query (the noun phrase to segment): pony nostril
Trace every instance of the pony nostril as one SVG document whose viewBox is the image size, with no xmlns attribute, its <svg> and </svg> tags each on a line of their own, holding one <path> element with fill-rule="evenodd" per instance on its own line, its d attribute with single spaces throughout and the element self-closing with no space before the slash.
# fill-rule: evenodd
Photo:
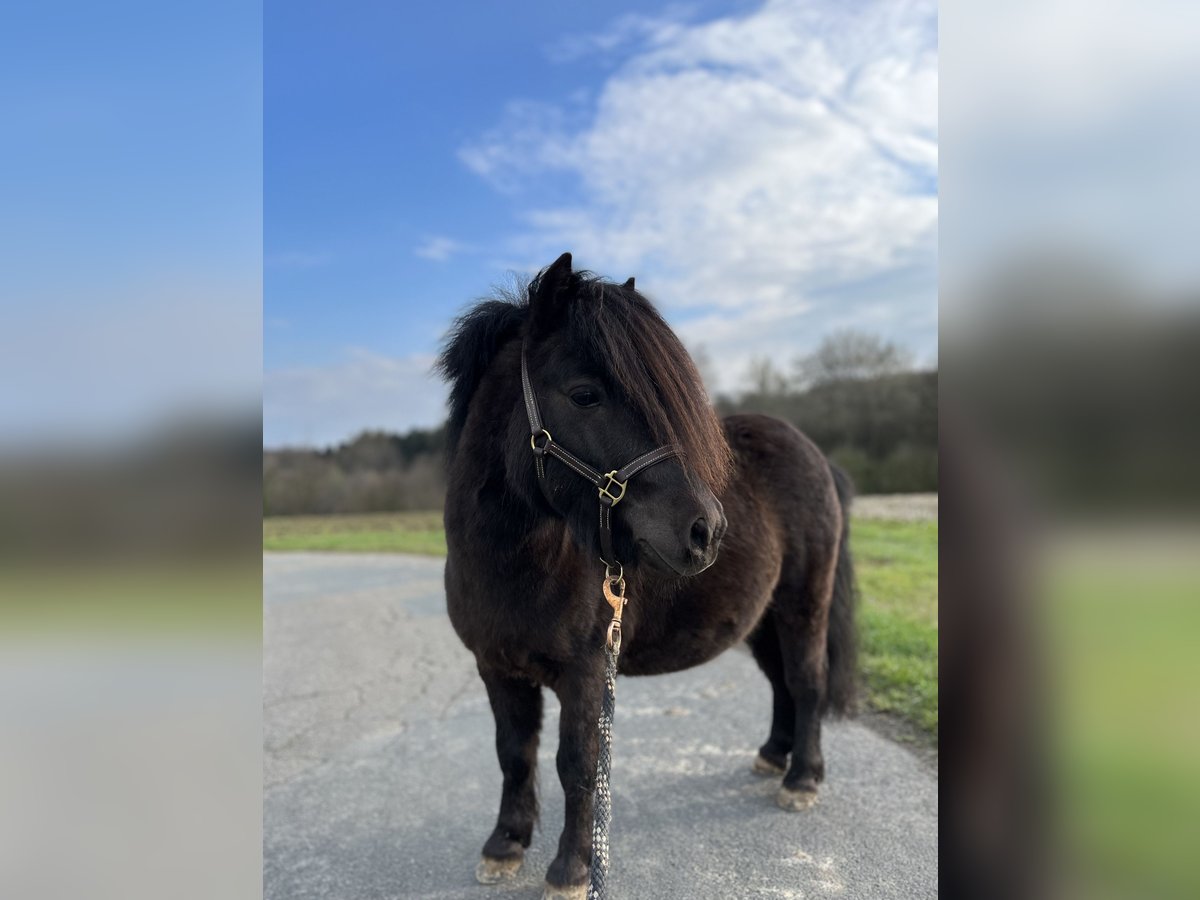
<svg viewBox="0 0 1200 900">
<path fill-rule="evenodd" d="M 703 517 L 701 517 L 693 523 L 691 530 L 691 539 L 692 549 L 696 552 L 701 554 L 707 551 L 712 541 L 713 533 L 708 521 Z"/>
</svg>

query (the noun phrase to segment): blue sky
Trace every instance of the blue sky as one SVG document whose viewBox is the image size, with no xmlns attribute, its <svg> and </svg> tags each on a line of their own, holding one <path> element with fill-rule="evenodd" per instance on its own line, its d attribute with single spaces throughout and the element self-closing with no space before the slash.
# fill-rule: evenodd
<svg viewBox="0 0 1200 900">
<path fill-rule="evenodd" d="M 931 4 L 823 4 L 774 0 L 716 3 L 267 3 L 265 17 L 264 146 L 264 441 L 267 446 L 335 443 L 366 427 L 399 429 L 441 421 L 444 390 L 427 372 L 450 318 L 509 272 L 531 272 L 569 248 L 580 264 L 620 279 L 634 274 L 692 348 L 704 348 L 714 389 L 735 388 L 752 356 L 767 355 L 784 365 L 837 327 L 863 327 L 906 344 L 927 361 L 936 355 L 936 18 Z"/>
</svg>

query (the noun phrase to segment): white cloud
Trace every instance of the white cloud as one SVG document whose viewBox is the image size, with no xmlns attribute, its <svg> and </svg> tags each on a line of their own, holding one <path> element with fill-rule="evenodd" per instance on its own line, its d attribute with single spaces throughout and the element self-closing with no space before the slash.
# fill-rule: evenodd
<svg viewBox="0 0 1200 900">
<path fill-rule="evenodd" d="M 414 249 L 415 255 L 428 260 L 439 262 L 444 262 L 466 249 L 465 245 L 453 239 L 443 236 L 430 236 Z"/>
<path fill-rule="evenodd" d="M 433 427 L 445 419 L 445 388 L 431 372 L 435 357 L 424 353 L 397 359 L 360 348 L 350 348 L 342 361 L 326 366 L 298 367 L 267 372 L 263 378 L 264 445 L 269 447 L 292 446 L 324 446 L 340 442 L 367 428 L 405 431 L 413 427 Z"/>
<path fill-rule="evenodd" d="M 565 173 L 579 185 L 579 202 L 535 207 L 524 215 L 529 228 L 512 240 L 511 254 L 545 262 L 569 247 L 583 264 L 620 278 L 633 273 L 686 335 L 699 335 L 720 370 L 722 386 L 730 387 L 745 359 L 771 345 L 788 356 L 813 346 L 832 320 L 881 322 L 877 303 L 858 300 L 856 287 L 896 272 L 927 268 L 936 255 L 937 101 L 936 7 L 930 3 L 878 3 L 854 8 L 772 0 L 753 13 L 692 25 L 616 24 L 610 34 L 639 36 L 647 46 L 625 60 L 586 108 L 514 102 L 501 124 L 460 152 L 469 168 L 505 191 L 518 192 L 550 172 Z M 931 274 L 923 285 L 898 291 L 888 321 L 928 323 L 915 339 L 930 346 L 935 340 L 936 283 Z"/>
<path fill-rule="evenodd" d="M 505 192 L 514 191 L 520 186 L 522 179 L 549 169 L 568 168 L 572 152 L 570 128 L 583 122 L 568 122 L 568 111 L 551 105 L 525 100 L 516 100 L 508 104 L 502 124 L 459 150 L 459 159 L 471 170 L 489 181 L 493 187 Z"/>
<path fill-rule="evenodd" d="M 621 49 L 637 43 L 653 45 L 661 45 L 677 36 L 691 15 L 691 9 L 685 5 L 671 5 L 661 13 L 653 16 L 634 13 L 627 13 L 617 18 L 602 30 L 584 34 L 568 35 L 558 39 L 546 48 L 547 57 L 552 61 L 562 63 L 597 57 L 606 57 Z"/>
</svg>

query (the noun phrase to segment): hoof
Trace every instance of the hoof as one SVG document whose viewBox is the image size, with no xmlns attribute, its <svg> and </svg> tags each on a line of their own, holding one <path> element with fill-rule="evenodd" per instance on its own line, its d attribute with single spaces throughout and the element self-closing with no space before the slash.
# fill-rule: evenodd
<svg viewBox="0 0 1200 900">
<path fill-rule="evenodd" d="M 504 859 L 495 859 L 487 857 L 482 857 L 475 871 L 475 877 L 479 883 L 487 885 L 496 884 L 513 879 L 519 870 L 523 861 L 521 857 L 515 857 Z"/>
<path fill-rule="evenodd" d="M 574 886 L 554 886 L 546 883 L 543 895 L 543 900 L 586 900 L 589 885 L 585 884 Z"/>
<path fill-rule="evenodd" d="M 776 797 L 777 806 L 788 811 L 802 811 L 811 807 L 817 802 L 818 794 L 816 788 L 804 787 L 793 789 L 781 787 Z"/>
<path fill-rule="evenodd" d="M 752 773 L 764 776 L 782 776 L 786 771 L 784 766 L 775 763 L 765 757 L 759 752 L 752 766 Z"/>
</svg>

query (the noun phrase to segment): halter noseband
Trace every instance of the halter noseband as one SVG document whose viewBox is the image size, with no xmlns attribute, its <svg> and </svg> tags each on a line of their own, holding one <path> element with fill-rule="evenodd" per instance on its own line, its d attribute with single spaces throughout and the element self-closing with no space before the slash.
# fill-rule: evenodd
<svg viewBox="0 0 1200 900">
<path fill-rule="evenodd" d="M 528 371 L 526 347 L 523 343 L 521 357 L 521 371 L 524 399 L 531 432 L 530 443 L 534 456 L 539 485 L 548 502 L 553 506 L 553 501 L 546 482 L 544 460 L 547 455 L 554 457 L 576 473 L 591 482 L 598 491 L 601 558 L 609 571 L 621 568 L 613 552 L 611 521 L 611 511 L 625 496 L 629 479 L 661 461 L 681 454 L 681 447 L 673 444 L 662 446 L 637 457 L 619 469 L 601 473 L 577 457 L 553 439 L 543 423 Z"/>
</svg>

